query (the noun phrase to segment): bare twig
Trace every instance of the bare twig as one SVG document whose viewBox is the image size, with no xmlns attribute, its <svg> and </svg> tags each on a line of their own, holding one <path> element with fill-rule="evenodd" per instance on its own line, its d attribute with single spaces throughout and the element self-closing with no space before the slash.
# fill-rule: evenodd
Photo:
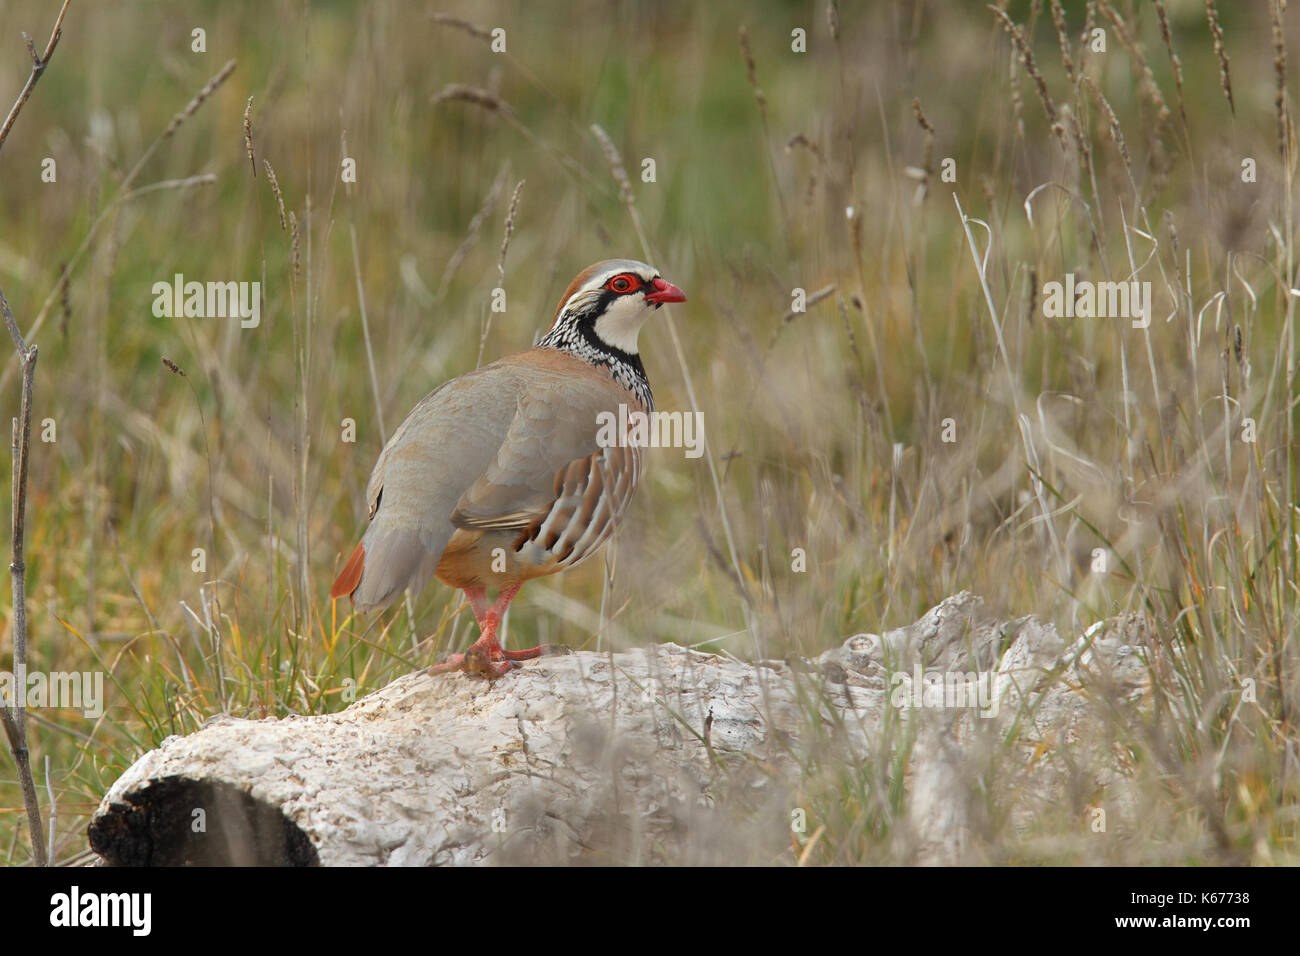
<svg viewBox="0 0 1300 956">
<path fill-rule="evenodd" d="M 13 418 L 11 434 L 13 511 L 12 516 L 12 557 L 10 567 L 14 610 L 12 627 L 15 698 L 12 711 L 0 700 L 0 717 L 17 770 L 27 817 L 34 863 L 44 867 L 49 861 L 27 743 L 25 698 L 26 681 L 27 621 L 25 598 L 24 532 L 33 379 L 38 353 L 37 347 L 26 343 L 4 295 L 0 291 L 0 312 L 16 348 L 22 372 L 20 418 Z M 0 130 L 0 148 L 4 144 L 9 132 L 52 56 L 61 36 L 61 28 L 70 0 L 64 1 L 43 55 L 37 56 L 32 40 L 24 34 L 26 45 L 33 62 L 32 71 Z"/>
<path fill-rule="evenodd" d="M 35 345 L 27 346 L 7 302 L 0 291 L 0 310 L 17 350 L 22 370 L 21 416 L 12 420 L 11 447 L 13 466 L 12 558 L 10 566 L 14 613 L 12 629 L 13 639 L 13 669 L 15 677 L 15 699 L 12 711 L 0 703 L 0 715 L 17 768 L 27 815 L 34 861 L 40 867 L 48 864 L 40 812 L 27 744 L 25 700 L 27 645 L 27 620 L 25 594 L 24 533 L 33 376 L 38 352 Z"/>
<path fill-rule="evenodd" d="M 36 56 L 34 47 L 29 37 L 23 34 L 33 61 L 32 69 L 24 86 L 0 130 L 0 147 L 2 147 L 20 111 L 27 101 L 36 83 L 43 73 L 61 37 L 61 26 L 70 1 L 65 0 L 59 14 L 43 55 Z"/>
<path fill-rule="evenodd" d="M 44 759 L 45 783 L 49 808 L 49 821 L 47 859 L 52 865 L 55 860 L 55 849 L 57 826 L 57 810 L 55 796 L 52 784 L 50 770 L 50 758 L 47 753 Z"/>
</svg>

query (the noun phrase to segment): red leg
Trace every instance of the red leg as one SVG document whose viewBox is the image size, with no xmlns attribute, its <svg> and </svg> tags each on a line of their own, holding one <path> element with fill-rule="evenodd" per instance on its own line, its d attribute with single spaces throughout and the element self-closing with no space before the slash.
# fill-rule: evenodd
<svg viewBox="0 0 1300 956">
<path fill-rule="evenodd" d="M 466 588 L 465 592 L 480 626 L 480 638 L 463 654 L 452 655 L 447 661 L 429 668 L 432 673 L 441 673 L 457 670 L 483 674 L 491 678 L 502 676 L 514 667 L 514 662 L 536 658 L 547 652 L 545 645 L 517 651 L 507 651 L 502 648 L 496 637 L 500 624 L 509 605 L 522 587 L 521 583 L 502 588 L 495 603 L 488 609 L 486 602 L 486 591 L 482 588 Z"/>
<path fill-rule="evenodd" d="M 480 586 L 463 589 L 482 634 L 485 630 L 486 616 L 489 612 L 486 589 Z M 443 663 L 434 665 L 429 668 L 430 673 L 442 673 L 457 670 L 465 669 L 465 654 L 458 653 L 452 655 Z"/>
<path fill-rule="evenodd" d="M 494 616 L 498 623 L 504 619 L 505 613 L 510 603 L 518 593 L 523 584 L 517 584 L 503 589 L 499 594 L 496 602 L 489 613 Z M 505 659 L 511 661 L 519 661 L 537 658 L 543 654 L 545 646 L 539 646 L 529 649 L 514 651 L 503 650 L 498 643 L 497 648 Z M 496 643 L 494 629 L 493 642 Z"/>
<path fill-rule="evenodd" d="M 477 622 L 482 630 L 484 623 L 485 616 L 488 612 L 489 607 L 486 594 L 486 589 L 481 587 L 465 588 L 464 592 Z"/>
</svg>

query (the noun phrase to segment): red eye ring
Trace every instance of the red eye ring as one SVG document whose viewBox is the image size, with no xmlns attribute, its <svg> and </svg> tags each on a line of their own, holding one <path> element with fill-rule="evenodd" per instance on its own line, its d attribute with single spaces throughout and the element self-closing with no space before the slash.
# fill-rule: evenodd
<svg viewBox="0 0 1300 956">
<path fill-rule="evenodd" d="M 617 293 L 623 294 L 632 291 L 640 286 L 640 281 L 634 276 L 626 273 L 615 276 L 606 283 L 606 288 Z"/>
</svg>

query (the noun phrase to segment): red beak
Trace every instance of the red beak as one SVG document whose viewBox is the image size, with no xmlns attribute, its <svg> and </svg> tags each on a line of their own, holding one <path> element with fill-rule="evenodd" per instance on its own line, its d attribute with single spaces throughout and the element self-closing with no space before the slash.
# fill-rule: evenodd
<svg viewBox="0 0 1300 956">
<path fill-rule="evenodd" d="M 651 284 L 654 290 L 645 294 L 646 302 L 657 304 L 685 302 L 687 298 L 681 289 L 661 278 L 655 278 Z"/>
</svg>

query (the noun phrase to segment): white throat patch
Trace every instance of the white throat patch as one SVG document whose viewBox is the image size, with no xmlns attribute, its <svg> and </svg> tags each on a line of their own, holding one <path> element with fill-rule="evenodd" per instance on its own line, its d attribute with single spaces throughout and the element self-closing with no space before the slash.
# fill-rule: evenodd
<svg viewBox="0 0 1300 956">
<path fill-rule="evenodd" d="M 594 332 L 605 344 L 631 355 L 638 354 L 637 342 L 639 330 L 653 312 L 653 306 L 647 303 L 642 295 L 619 296 L 611 302 L 606 312 L 598 317 L 594 324 Z"/>
</svg>

